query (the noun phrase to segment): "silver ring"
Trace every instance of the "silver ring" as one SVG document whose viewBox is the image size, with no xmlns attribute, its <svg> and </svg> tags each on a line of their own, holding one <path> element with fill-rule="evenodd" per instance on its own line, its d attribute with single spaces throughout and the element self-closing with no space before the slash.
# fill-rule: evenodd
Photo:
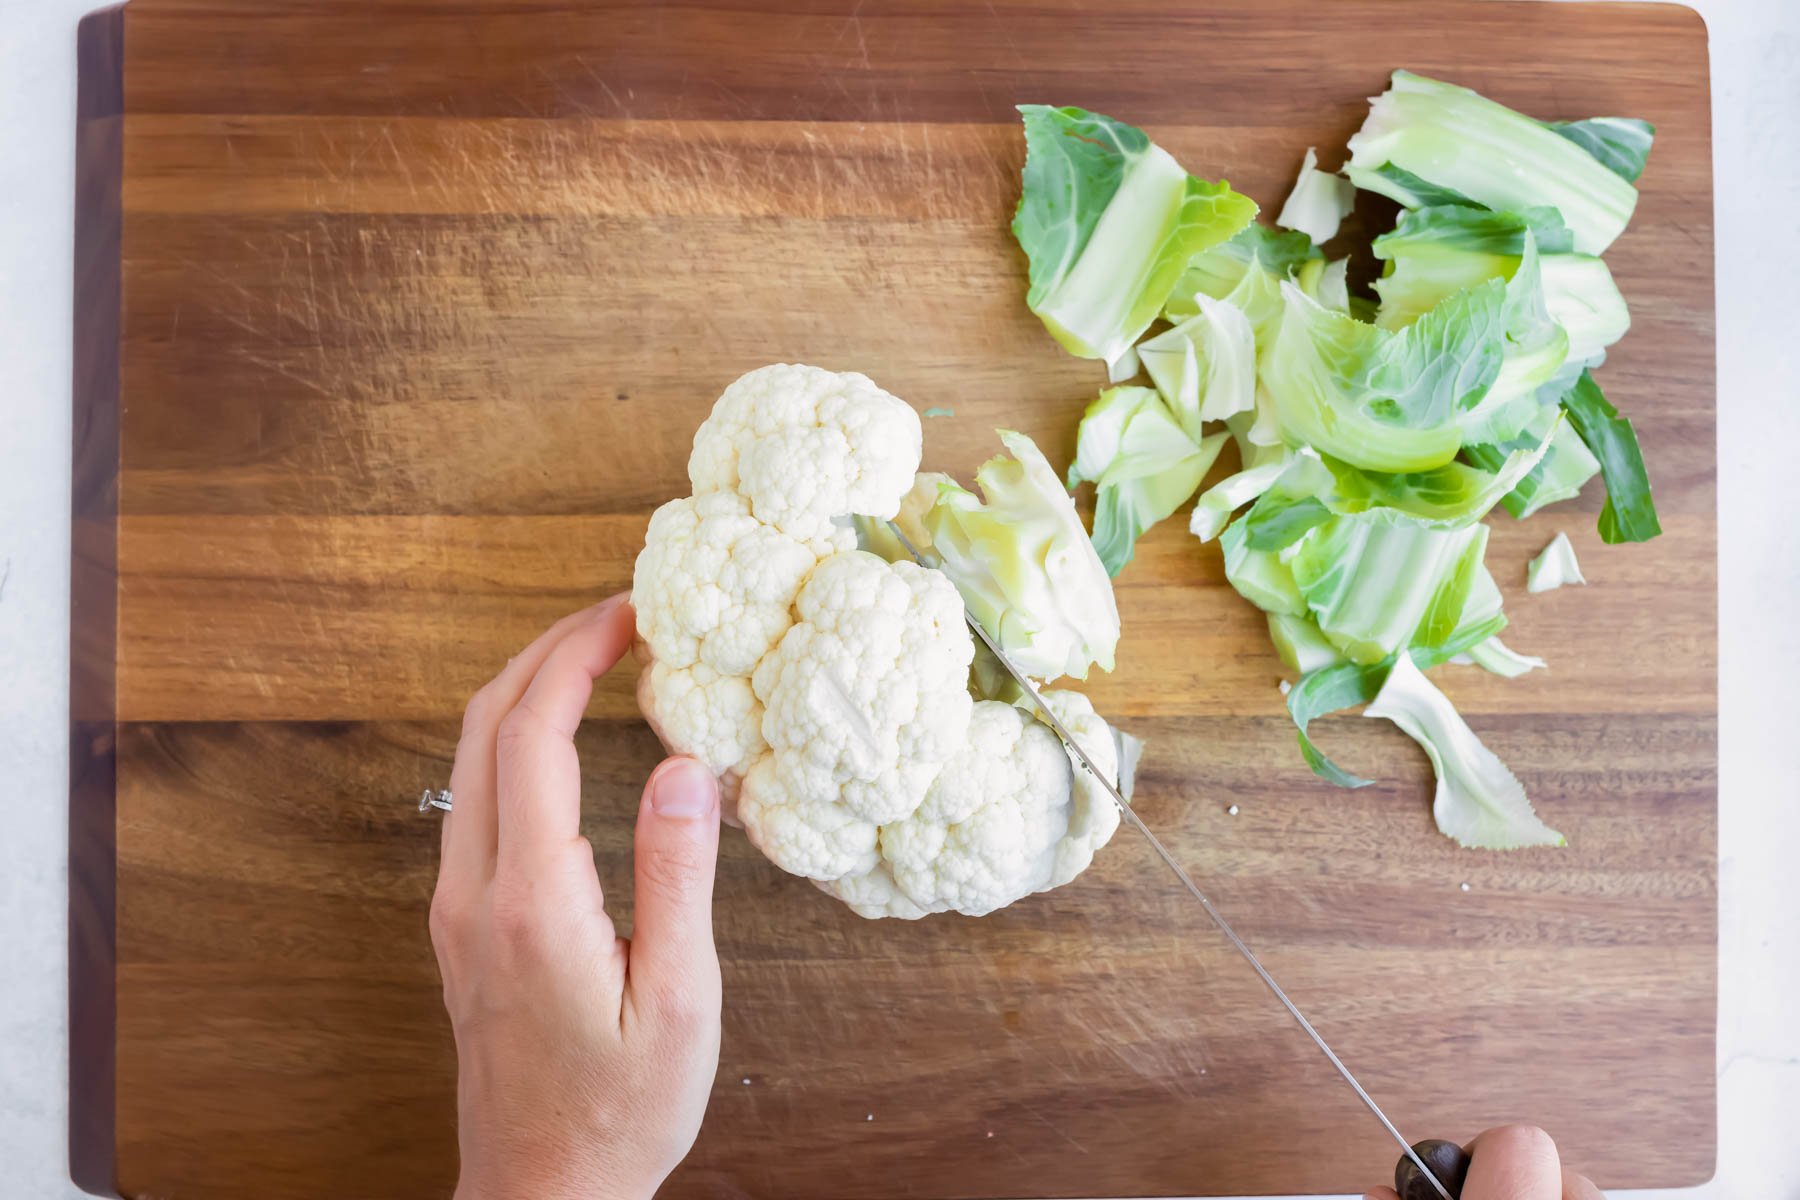
<svg viewBox="0 0 1800 1200">
<path fill-rule="evenodd" d="M 452 792 L 442 789 L 435 791 L 427 787 L 421 794 L 418 805 L 418 812 L 427 813 L 433 808 L 447 812 L 452 811 Z"/>
</svg>

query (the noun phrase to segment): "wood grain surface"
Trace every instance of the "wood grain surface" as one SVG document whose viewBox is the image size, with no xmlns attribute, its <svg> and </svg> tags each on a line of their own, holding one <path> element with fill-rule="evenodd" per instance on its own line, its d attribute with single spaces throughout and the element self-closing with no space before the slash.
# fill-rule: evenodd
<svg viewBox="0 0 1800 1200">
<path fill-rule="evenodd" d="M 1638 425 L 1667 534 L 1646 546 L 1601 547 L 1592 529 L 1601 489 L 1522 524 L 1497 515 L 1490 559 L 1509 601 L 1510 643 L 1553 664 L 1516 682 L 1446 667 L 1441 683 L 1571 845 L 1503 856 L 1459 851 L 1432 830 L 1424 759 L 1386 723 L 1330 719 L 1320 739 L 1381 784 L 1344 793 L 1311 778 L 1295 752 L 1261 618 L 1226 587 L 1217 553 L 1166 522 L 1117 582 L 1125 629 L 1117 672 L 1090 687 L 1100 709 L 1150 741 L 1138 803 L 1406 1131 L 1459 1138 L 1500 1120 L 1537 1120 L 1605 1187 L 1691 1184 L 1712 1173 L 1716 794 L 1712 222 L 1705 29 L 1690 11 L 1659 5 L 993 1 L 985 4 L 738 0 L 643 6 L 554 0 L 133 0 L 123 16 L 122 303 L 116 285 L 117 615 L 75 630 L 79 664 L 117 725 L 117 788 L 78 790 L 73 888 L 103 908 L 75 939 L 77 1000 L 117 1024 L 76 1034 L 78 1179 L 134 1197 L 378 1197 L 447 1194 L 456 1171 L 452 1050 L 424 925 L 438 835 L 412 801 L 445 779 L 466 695 L 554 617 L 626 585 L 650 509 L 680 493 L 690 434 L 727 381 L 777 359 L 862 370 L 915 405 L 955 409 L 926 423 L 926 464 L 967 477 L 1010 425 L 1065 462 L 1098 370 L 1063 354 L 1023 307 L 1023 262 L 1006 231 L 1023 153 L 1013 103 L 1079 103 L 1143 125 L 1198 175 L 1228 178 L 1273 211 L 1309 144 L 1332 166 L 1393 66 L 1448 77 L 1548 119 L 1629 113 L 1659 126 L 1636 219 L 1608 256 L 1635 320 L 1600 381 Z M 864 922 L 727 836 L 716 908 L 728 1000 L 722 1061 L 705 1130 L 666 1195 L 823 1197 L 1172 1195 L 1361 1190 L 1390 1171 L 1395 1150 L 1141 845 L 1123 833 L 1078 882 L 980 921 Z M 628 925 L 630 818 L 656 748 L 622 670 L 599 690 L 582 736 L 585 830 Z M 1591 586 L 1526 597 L 1522 564 L 1560 529 L 1573 536 Z M 103 455 L 87 503 L 103 519 L 114 496 Z M 77 404 L 107 403 L 91 378 Z"/>
</svg>

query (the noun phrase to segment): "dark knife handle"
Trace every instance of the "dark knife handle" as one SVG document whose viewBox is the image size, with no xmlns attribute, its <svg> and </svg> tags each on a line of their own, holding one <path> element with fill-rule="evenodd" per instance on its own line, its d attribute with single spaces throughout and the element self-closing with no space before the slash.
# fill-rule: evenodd
<svg viewBox="0 0 1800 1200">
<path fill-rule="evenodd" d="M 1449 1192 L 1453 1200 L 1459 1200 L 1471 1159 L 1462 1147 L 1454 1142 L 1433 1139 L 1415 1143 L 1412 1148 Z M 1395 1189 L 1401 1200 L 1441 1200 L 1437 1192 L 1422 1174 L 1409 1156 L 1402 1155 L 1395 1169 Z"/>
</svg>

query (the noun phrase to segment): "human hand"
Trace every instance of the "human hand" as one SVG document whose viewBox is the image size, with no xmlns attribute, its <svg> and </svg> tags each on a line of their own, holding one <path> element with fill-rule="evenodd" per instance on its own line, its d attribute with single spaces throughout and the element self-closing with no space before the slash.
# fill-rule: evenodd
<svg viewBox="0 0 1800 1200">
<path fill-rule="evenodd" d="M 596 680 L 617 662 L 632 642 L 634 615 L 622 594 L 561 621 L 510 662 L 468 704 L 451 778 L 453 810 L 445 815 L 441 864 L 429 921 L 458 1053 L 459 1200 L 499 1198 L 639 1200 L 650 1196 L 693 1145 L 717 1067 L 720 1031 L 720 976 L 711 930 L 711 898 L 719 831 L 717 782 L 690 758 L 667 759 L 650 776 L 635 826 L 635 939 L 620 939 L 606 913 L 590 845 L 579 833 L 580 775 L 573 738 Z"/>
<path fill-rule="evenodd" d="M 1542 1129 L 1521 1124 L 1492 1129 L 1480 1134 L 1468 1148 L 1471 1156 L 1468 1171 L 1461 1193 L 1461 1200 L 1605 1200 L 1600 1190 L 1584 1176 L 1562 1167 L 1555 1143 Z M 1378 1187 L 1365 1194 L 1364 1200 L 1400 1200 L 1390 1187 Z"/>
</svg>

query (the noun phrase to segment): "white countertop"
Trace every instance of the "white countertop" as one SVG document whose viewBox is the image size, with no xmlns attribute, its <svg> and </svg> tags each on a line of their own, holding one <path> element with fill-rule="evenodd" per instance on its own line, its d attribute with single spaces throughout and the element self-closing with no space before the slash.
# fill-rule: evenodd
<svg viewBox="0 0 1800 1200">
<path fill-rule="evenodd" d="M 1794 297 L 1800 239 L 1800 5 L 1790 0 L 1698 0 L 1710 27 L 1714 106 L 1718 352 L 1720 627 L 1720 853 L 1719 1170 L 1711 1185 L 1682 1192 L 1618 1193 L 1643 1197 L 1800 1198 L 1800 1019 L 1800 905 L 1787 885 L 1800 863 L 1800 779 L 1791 749 L 1800 732 L 1794 680 L 1800 664 L 1800 525 L 1792 495 L 1800 446 L 1800 342 Z M 28 1200 L 78 1194 L 68 1182 L 66 1156 L 66 750 L 72 209 L 76 23 L 95 0 L 0 0 L 0 318 L 5 358 L 0 394 L 0 680 L 0 757 L 8 787 L 0 838 L 0 1153 L 9 1195 Z M 1606 1080 L 1595 1080 L 1595 1102 L 1606 1104 Z"/>
</svg>

